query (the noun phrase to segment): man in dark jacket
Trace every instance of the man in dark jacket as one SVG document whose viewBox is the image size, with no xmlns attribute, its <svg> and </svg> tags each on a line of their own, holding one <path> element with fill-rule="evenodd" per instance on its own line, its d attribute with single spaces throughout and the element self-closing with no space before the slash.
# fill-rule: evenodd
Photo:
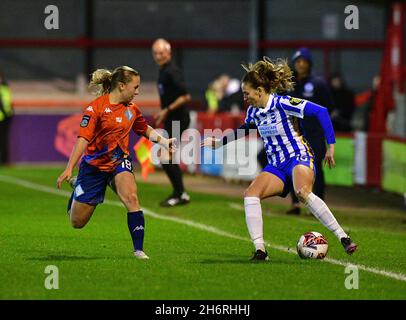
<svg viewBox="0 0 406 320">
<path fill-rule="evenodd" d="M 351 122 L 352 118 L 355 108 L 355 96 L 353 91 L 347 86 L 345 81 L 343 77 L 340 73 L 335 73 L 331 78 L 330 83 L 332 95 L 335 104 L 335 108 L 331 113 L 331 117 L 335 132 L 351 132 Z"/>
<path fill-rule="evenodd" d="M 158 87 L 161 103 L 161 111 L 155 117 L 156 125 L 164 124 L 164 128 L 168 133 L 170 138 L 174 137 L 177 131 L 181 134 L 178 138 L 179 145 L 182 132 L 187 129 L 190 123 L 190 119 L 189 110 L 187 104 L 192 98 L 186 89 L 182 73 L 172 60 L 171 49 L 169 42 L 164 39 L 157 39 L 152 46 L 152 52 L 154 60 L 159 67 Z M 190 199 L 189 195 L 185 191 L 183 181 L 182 172 L 179 165 L 170 161 L 172 163 L 162 164 L 163 169 L 167 175 L 173 187 L 173 193 L 166 199 L 160 203 L 161 206 L 168 207 L 189 203 Z M 174 131 L 176 125 L 181 127 Z"/>
</svg>

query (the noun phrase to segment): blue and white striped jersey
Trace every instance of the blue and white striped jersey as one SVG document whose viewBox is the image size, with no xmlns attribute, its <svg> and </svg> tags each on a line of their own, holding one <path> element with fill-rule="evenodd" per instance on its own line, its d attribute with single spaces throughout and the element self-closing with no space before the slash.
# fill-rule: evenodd
<svg viewBox="0 0 406 320">
<path fill-rule="evenodd" d="M 293 157 L 305 157 L 314 156 L 308 144 L 303 138 L 302 134 L 299 127 L 298 118 L 303 118 L 305 114 L 305 108 L 307 104 L 315 105 L 308 101 L 288 96 L 271 95 L 265 108 L 258 108 L 253 106 L 249 106 L 245 121 L 245 126 L 251 123 L 255 123 L 263 140 L 269 163 L 275 166 L 279 166 L 280 164 Z"/>
</svg>

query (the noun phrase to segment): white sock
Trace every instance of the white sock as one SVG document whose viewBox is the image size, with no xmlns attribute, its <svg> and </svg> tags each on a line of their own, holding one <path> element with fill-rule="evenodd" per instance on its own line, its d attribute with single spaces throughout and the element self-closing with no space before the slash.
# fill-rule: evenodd
<svg viewBox="0 0 406 320">
<path fill-rule="evenodd" d="M 334 216 L 327 206 L 324 201 L 314 194 L 310 193 L 307 198 L 305 205 L 320 222 L 331 231 L 336 235 L 339 240 L 343 237 L 347 237 L 347 235 L 342 228 L 338 223 Z"/>
<path fill-rule="evenodd" d="M 265 252 L 265 243 L 263 237 L 263 227 L 262 212 L 261 208 L 260 199 L 256 197 L 244 197 L 244 203 L 246 219 L 247 226 L 252 240 L 255 246 L 256 250 L 261 250 Z"/>
</svg>

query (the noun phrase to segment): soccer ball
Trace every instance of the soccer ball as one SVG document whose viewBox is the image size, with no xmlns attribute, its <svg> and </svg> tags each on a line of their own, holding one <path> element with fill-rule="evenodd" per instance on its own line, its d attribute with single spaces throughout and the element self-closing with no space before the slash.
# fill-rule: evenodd
<svg viewBox="0 0 406 320">
<path fill-rule="evenodd" d="M 328 242 L 326 238 L 321 234 L 317 232 L 311 231 L 313 232 L 308 232 L 302 235 L 299 240 L 297 244 L 297 251 L 300 258 L 304 259 L 308 258 L 315 259 L 323 259 L 327 255 L 328 247 Z"/>
</svg>

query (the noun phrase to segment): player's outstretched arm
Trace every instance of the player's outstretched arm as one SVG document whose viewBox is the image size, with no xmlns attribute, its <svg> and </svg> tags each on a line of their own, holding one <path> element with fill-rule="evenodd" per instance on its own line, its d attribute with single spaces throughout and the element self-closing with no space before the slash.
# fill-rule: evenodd
<svg viewBox="0 0 406 320">
<path fill-rule="evenodd" d="M 210 147 L 214 149 L 220 148 L 230 142 L 237 140 L 246 136 L 251 132 L 249 131 L 257 128 L 254 124 L 242 124 L 238 129 L 234 129 L 234 131 L 229 134 L 225 135 L 220 139 L 213 137 L 209 137 L 203 140 L 201 144 L 201 147 Z"/>
<path fill-rule="evenodd" d="M 57 182 L 57 187 L 60 188 L 63 181 L 67 181 L 71 178 L 73 169 L 86 149 L 88 144 L 88 141 L 82 137 L 79 137 L 77 140 L 75 145 L 73 149 L 69 160 L 66 168 L 60 176 L 58 177 Z"/>
<path fill-rule="evenodd" d="M 201 142 L 201 147 L 209 147 L 213 149 L 216 149 L 222 146 L 221 140 L 214 137 L 209 137 L 205 139 Z"/>
<path fill-rule="evenodd" d="M 177 148 L 176 145 L 176 138 L 171 138 L 169 139 L 164 137 L 158 133 L 155 129 L 150 126 L 149 125 L 146 131 L 145 130 L 144 136 L 154 143 L 157 143 L 162 146 L 169 150 L 171 153 L 175 152 Z"/>
</svg>

